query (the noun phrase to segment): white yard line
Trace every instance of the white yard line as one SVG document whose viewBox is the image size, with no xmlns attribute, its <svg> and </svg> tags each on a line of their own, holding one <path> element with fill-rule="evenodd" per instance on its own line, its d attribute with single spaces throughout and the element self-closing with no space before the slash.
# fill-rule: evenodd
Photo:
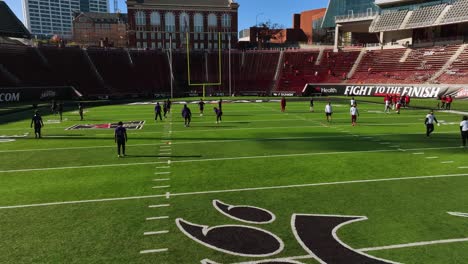
<svg viewBox="0 0 468 264">
<path fill-rule="evenodd" d="M 444 164 L 450 164 L 455 162 L 453 161 L 445 161 L 440 163 Z"/>
<path fill-rule="evenodd" d="M 333 182 L 289 185 L 247 188 L 205 191 L 181 193 L 171 193 L 170 196 L 172 197 L 187 196 L 220 193 L 245 192 L 251 191 L 274 190 L 280 189 L 299 188 L 314 187 L 338 185 L 358 184 L 367 183 L 388 182 L 399 181 L 433 179 L 445 178 L 466 177 L 468 176 L 468 174 L 450 174 L 446 175 L 440 175 L 418 176 L 407 177 L 389 178 L 385 178 L 362 180 L 356 180 Z M 89 200 L 75 201 L 59 202 L 36 204 L 4 206 L 0 208 L 1 209 L 10 209 L 34 207 L 38 207 L 60 205 L 90 203 L 107 202 L 113 201 L 132 200 L 158 198 L 165 198 L 166 194 L 162 195 L 141 196 L 129 197 L 113 198 Z M 149 208 L 169 207 L 171 204 L 161 204 L 159 205 L 150 205 Z"/>
<path fill-rule="evenodd" d="M 169 250 L 166 248 L 164 249 L 156 249 L 146 250 L 140 251 L 140 254 L 146 254 L 159 253 L 166 252 Z"/>
<path fill-rule="evenodd" d="M 154 179 L 152 180 L 158 182 L 161 181 L 170 181 L 170 179 L 168 178 L 164 178 L 166 179 Z"/>
<path fill-rule="evenodd" d="M 452 239 L 438 240 L 421 242 L 402 244 L 385 246 L 379 247 L 375 247 L 367 248 L 357 249 L 357 251 L 364 252 L 376 251 L 394 249 L 404 248 L 413 247 L 424 246 L 440 244 L 456 243 L 463 242 L 468 242 L 468 238 L 461 238 L 457 239 Z"/>
<path fill-rule="evenodd" d="M 169 219 L 169 216 L 162 216 L 158 217 L 149 217 L 145 219 L 148 221 L 161 220 L 165 219 Z"/>
<path fill-rule="evenodd" d="M 159 208 L 166 207 L 170 207 L 170 204 L 161 204 L 157 205 L 153 205 L 147 206 L 150 208 Z M 161 197 L 165 197 L 165 195 L 153 195 L 152 197 L 154 198 Z"/>
<path fill-rule="evenodd" d="M 170 188 L 170 185 L 167 185 L 163 186 L 153 186 L 152 189 L 159 189 Z"/>
<path fill-rule="evenodd" d="M 184 160 L 170 161 L 173 163 L 180 163 L 203 162 L 221 161 L 234 160 L 259 159 L 275 158 L 290 157 L 311 156 L 334 155 L 354 154 L 365 153 L 399 152 L 403 150 L 385 149 L 383 150 L 374 150 L 352 151 L 334 152 L 310 153 L 288 154 L 254 156 L 234 157 L 220 158 L 204 159 Z M 160 162 L 149 162 L 137 163 L 115 164 L 106 164 L 100 165 L 80 166 L 57 167 L 45 168 L 24 169 L 14 170 L 4 170 L 0 171 L 0 173 L 28 172 L 37 171 L 59 170 L 76 169 L 84 169 L 95 168 L 112 167 L 135 166 L 143 165 L 164 164 L 168 163 L 168 161 Z M 406 151 L 431 150 L 439 150 L 456 149 L 460 149 L 460 147 L 443 147 L 441 148 L 426 148 L 404 149 Z M 169 159 L 169 157 L 161 157 L 158 159 Z"/>
<path fill-rule="evenodd" d="M 170 232 L 166 230 L 162 230 L 164 231 L 159 231 L 145 232 L 144 235 L 146 236 L 155 235 L 166 234 Z"/>
</svg>

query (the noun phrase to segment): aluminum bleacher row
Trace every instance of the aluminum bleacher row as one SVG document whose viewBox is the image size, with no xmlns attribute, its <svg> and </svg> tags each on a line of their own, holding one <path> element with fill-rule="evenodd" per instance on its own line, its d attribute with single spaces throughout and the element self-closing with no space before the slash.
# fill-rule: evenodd
<svg viewBox="0 0 468 264">
<path fill-rule="evenodd" d="M 468 21 L 468 0 L 456 0 L 449 4 L 445 3 L 434 4 L 422 6 L 414 10 L 405 9 L 395 10 L 384 11 L 374 19 L 369 28 L 370 32 L 381 32 L 398 30 L 419 28 L 454 23 L 462 23 Z"/>
<path fill-rule="evenodd" d="M 46 47 L 39 48 L 13 45 L 0 45 L 0 87 L 43 86 L 73 86 L 86 96 L 113 95 L 117 96 L 136 95 L 147 95 L 170 92 L 171 75 L 174 79 L 174 88 L 176 92 L 201 91 L 201 86 L 189 86 L 188 73 L 190 68 L 190 82 L 194 84 L 221 82 L 221 85 L 208 86 L 211 92 L 228 92 L 230 87 L 235 93 L 252 92 L 267 94 L 273 91 L 296 91 L 299 95 L 306 83 L 370 83 L 374 84 L 397 83 L 424 83 L 429 81 L 435 73 L 445 71 L 436 81 L 443 83 L 468 83 L 468 52 L 457 45 L 439 47 L 412 49 L 390 49 L 365 51 L 353 75 L 348 78 L 362 50 L 347 50 L 335 53 L 330 50 L 266 51 L 231 51 L 231 57 L 225 50 L 221 56 L 222 70 L 220 75 L 218 52 L 199 52 L 195 51 L 190 53 L 190 67 L 187 64 L 187 53 L 178 51 L 172 54 L 172 71 L 170 65 L 170 55 L 163 51 L 148 50 L 100 49 L 90 49 Z M 447 69 L 443 68 L 460 48 L 461 53 Z"/>
<path fill-rule="evenodd" d="M 461 0 L 454 2 L 452 6 L 444 16 L 441 21 L 441 23 L 447 23 L 458 22 L 463 21 L 468 19 L 468 1 L 464 0 Z"/>
<path fill-rule="evenodd" d="M 407 24 L 406 27 L 407 28 L 425 27 L 433 25 L 434 23 L 441 14 L 444 9 L 447 5 L 445 4 L 440 4 L 438 5 L 424 6 L 414 11 Z"/>
<path fill-rule="evenodd" d="M 376 32 L 387 31 L 398 30 L 403 22 L 408 12 L 408 10 L 399 10 L 401 11 L 397 11 L 381 14 L 377 19 L 371 31 Z"/>
</svg>

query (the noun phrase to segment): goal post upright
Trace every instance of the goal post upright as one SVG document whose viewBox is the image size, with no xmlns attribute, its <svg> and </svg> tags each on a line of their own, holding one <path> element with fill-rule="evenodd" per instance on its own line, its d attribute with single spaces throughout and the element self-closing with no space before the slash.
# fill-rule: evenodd
<svg viewBox="0 0 468 264">
<path fill-rule="evenodd" d="M 221 37 L 221 32 L 218 32 L 218 77 L 219 79 L 217 83 L 192 83 L 191 78 L 191 72 L 190 61 L 191 63 L 190 54 L 190 43 L 189 32 L 186 32 L 186 41 L 187 61 L 188 86 L 195 86 L 199 87 L 201 86 L 203 90 L 203 99 L 205 99 L 206 95 L 206 86 L 221 86 L 222 84 L 222 58 Z"/>
</svg>

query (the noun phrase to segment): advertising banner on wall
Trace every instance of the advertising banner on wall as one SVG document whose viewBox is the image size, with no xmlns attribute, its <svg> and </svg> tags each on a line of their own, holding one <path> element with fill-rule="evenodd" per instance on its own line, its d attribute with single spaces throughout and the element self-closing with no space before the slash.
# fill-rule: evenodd
<svg viewBox="0 0 468 264">
<path fill-rule="evenodd" d="M 13 103 L 33 103 L 42 101 L 55 100 L 70 100 L 75 99 L 82 96 L 77 90 L 72 87 L 15 87 L 11 88 L 0 88 L 0 104 Z"/>
<path fill-rule="evenodd" d="M 408 95 L 414 98 L 438 98 L 444 95 L 450 95 L 458 99 L 468 98 L 468 86 L 454 85 L 386 85 L 338 84 L 307 84 L 303 91 L 303 96 L 308 96 L 316 94 L 319 94 L 331 96 L 335 95 L 340 96 L 383 96 L 387 94 L 396 95 Z"/>
</svg>

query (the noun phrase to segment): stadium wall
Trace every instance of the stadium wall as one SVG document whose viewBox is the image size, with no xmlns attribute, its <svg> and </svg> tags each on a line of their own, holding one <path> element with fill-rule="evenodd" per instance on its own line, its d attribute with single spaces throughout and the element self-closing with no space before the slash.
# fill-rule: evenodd
<svg viewBox="0 0 468 264">
<path fill-rule="evenodd" d="M 384 85 L 368 84 L 370 85 L 354 84 L 343 85 L 337 84 L 307 84 L 304 88 L 302 96 L 309 96 L 315 94 L 345 96 L 384 96 L 388 94 L 393 95 L 408 95 L 414 98 L 439 98 L 445 95 L 450 95 L 457 99 L 464 99 L 468 98 L 468 85 L 451 86 L 445 85 L 408 85 L 402 84 L 388 85 Z"/>
</svg>

